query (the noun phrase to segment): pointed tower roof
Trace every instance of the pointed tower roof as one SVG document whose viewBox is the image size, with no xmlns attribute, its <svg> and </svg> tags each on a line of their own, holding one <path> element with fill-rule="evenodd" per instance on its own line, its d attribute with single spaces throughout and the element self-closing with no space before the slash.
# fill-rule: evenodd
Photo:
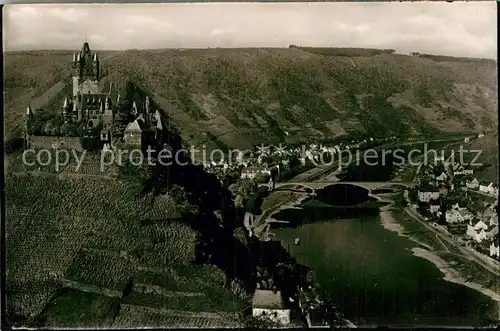
<svg viewBox="0 0 500 331">
<path fill-rule="evenodd" d="M 111 98 L 108 94 L 108 96 L 106 96 L 105 101 L 105 107 L 106 109 L 110 109 L 111 107 L 112 101 L 111 103 Z"/>
<path fill-rule="evenodd" d="M 135 133 L 142 132 L 141 126 L 138 121 L 137 118 L 136 120 L 128 124 L 124 131 L 124 132 L 131 133 Z"/>
<path fill-rule="evenodd" d="M 146 96 L 145 107 L 146 112 L 149 113 L 150 111 L 150 107 L 149 96 Z"/>
<path fill-rule="evenodd" d="M 135 115 L 137 115 L 138 112 L 136 102 L 134 101 L 132 105 L 132 113 Z"/>
<path fill-rule="evenodd" d="M 90 53 L 90 48 L 89 43 L 85 41 L 82 46 L 81 53 L 82 51 L 82 54 L 86 53 Z"/>
<path fill-rule="evenodd" d="M 76 55 L 76 61 L 79 62 L 81 58 L 80 52 L 79 51 Z"/>
<path fill-rule="evenodd" d="M 95 62 L 99 62 L 99 60 L 97 54 L 98 53 L 94 53 L 93 57 L 93 61 Z"/>
<path fill-rule="evenodd" d="M 159 130 L 163 130 L 163 124 L 162 126 L 161 116 L 159 110 L 156 110 L 154 116 L 154 118 L 156 122 L 156 128 Z"/>
<path fill-rule="evenodd" d="M 33 114 L 31 106 L 30 105 L 27 107 L 26 114 L 28 115 L 32 115 Z"/>
<path fill-rule="evenodd" d="M 67 97 L 64 98 L 66 99 L 64 99 L 62 108 L 64 109 L 68 109 L 69 107 L 69 102 Z"/>
<path fill-rule="evenodd" d="M 73 60 L 71 61 L 76 62 L 77 61 L 76 58 L 77 60 L 76 53 L 73 53 Z"/>
</svg>

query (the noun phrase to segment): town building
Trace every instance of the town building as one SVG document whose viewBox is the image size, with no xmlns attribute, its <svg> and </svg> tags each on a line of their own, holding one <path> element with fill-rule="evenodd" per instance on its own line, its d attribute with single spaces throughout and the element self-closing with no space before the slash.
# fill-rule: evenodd
<svg viewBox="0 0 500 331">
<path fill-rule="evenodd" d="M 245 179 L 252 179 L 259 175 L 264 174 L 262 175 L 267 175 L 271 176 L 271 172 L 267 167 L 257 166 L 249 166 L 251 167 L 246 167 L 242 169 L 240 178 Z"/>
<path fill-rule="evenodd" d="M 484 222 L 480 220 L 474 225 L 473 226 L 470 222 L 467 226 L 466 235 L 470 237 L 474 240 L 479 243 L 486 239 L 487 239 L 488 235 L 487 231 L 488 227 Z"/>
<path fill-rule="evenodd" d="M 274 291 L 268 290 L 256 289 L 252 302 L 252 313 L 253 317 L 259 318 L 263 318 L 268 319 L 274 322 L 284 325 L 290 324 L 291 320 L 291 310 L 285 306 L 285 302 L 280 291 Z"/>
<path fill-rule="evenodd" d="M 439 200 L 430 200 L 429 205 L 429 209 L 431 213 L 436 213 L 438 212 L 440 208 L 440 204 Z"/>
<path fill-rule="evenodd" d="M 487 185 L 479 185 L 479 191 L 490 195 L 494 196 L 498 195 L 498 189 L 492 184 L 494 183 L 490 183 Z"/>
<path fill-rule="evenodd" d="M 469 189 L 478 189 L 479 187 L 479 181 L 475 178 L 471 181 L 466 182 L 466 187 Z"/>
<path fill-rule="evenodd" d="M 493 241 L 490 245 L 490 256 L 493 257 L 499 258 L 500 256 L 500 245 L 496 244 Z"/>
<path fill-rule="evenodd" d="M 428 202 L 431 200 L 435 200 L 439 198 L 440 194 L 439 190 L 430 187 L 422 190 L 420 190 L 418 192 L 418 200 L 421 202 Z"/>
</svg>

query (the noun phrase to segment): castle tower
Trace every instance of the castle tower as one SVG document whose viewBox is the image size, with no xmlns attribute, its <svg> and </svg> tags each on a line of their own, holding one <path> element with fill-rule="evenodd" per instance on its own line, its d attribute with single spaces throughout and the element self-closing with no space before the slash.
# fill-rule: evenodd
<svg viewBox="0 0 500 331">
<path fill-rule="evenodd" d="M 66 123 L 70 121 L 71 113 L 71 106 L 69 101 L 67 97 L 64 98 L 63 104 L 61 108 L 64 121 Z"/>
<path fill-rule="evenodd" d="M 24 145 L 25 149 L 29 149 L 31 146 L 30 142 L 31 128 L 31 122 L 34 115 L 32 111 L 32 110 L 31 106 L 28 106 L 26 112 L 25 124 L 24 133 Z"/>
<path fill-rule="evenodd" d="M 99 67 L 99 59 L 96 52 L 95 54 L 94 52 L 93 62 L 94 70 L 95 80 L 98 81 L 99 81 L 100 74 Z"/>
<path fill-rule="evenodd" d="M 135 118 L 138 115 L 138 111 L 137 106 L 135 101 L 133 101 L 132 108 L 132 114 Z"/>
<path fill-rule="evenodd" d="M 81 51 L 73 54 L 73 97 L 75 98 L 78 92 L 85 93 L 90 91 L 94 94 L 100 92 L 97 83 L 100 77 L 100 62 L 96 53 L 92 54 L 88 42 L 85 42 L 82 47 Z"/>
</svg>

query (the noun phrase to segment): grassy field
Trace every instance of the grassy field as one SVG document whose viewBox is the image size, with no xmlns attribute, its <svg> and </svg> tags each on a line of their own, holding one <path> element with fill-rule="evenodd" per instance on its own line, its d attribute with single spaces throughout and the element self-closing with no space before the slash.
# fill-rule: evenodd
<svg viewBox="0 0 500 331">
<path fill-rule="evenodd" d="M 298 195 L 292 192 L 288 191 L 274 191 L 269 194 L 266 198 L 264 198 L 262 203 L 261 208 L 263 211 L 273 207 L 288 200 L 293 200 L 293 198 Z"/>
<path fill-rule="evenodd" d="M 424 134 L 431 135 L 441 132 L 454 132 L 494 130 L 498 122 L 497 113 L 496 65 L 493 61 L 479 60 L 473 62 L 460 59 L 419 58 L 372 50 L 275 48 L 257 49 L 217 49 L 105 52 L 101 54 L 103 73 L 101 85 L 104 90 L 114 81 L 118 90 L 124 90 L 128 81 L 152 96 L 154 105 L 168 111 L 172 118 L 171 123 L 180 128 L 184 139 L 195 146 L 212 141 L 216 145 L 243 148 L 262 143 L 278 143 L 285 140 L 300 141 L 337 136 L 341 134 L 386 135 Z M 26 106 L 31 103 L 33 108 L 59 109 L 65 90 L 70 83 L 71 51 L 43 52 L 11 52 L 5 55 L 6 127 L 8 133 L 21 123 Z"/>
</svg>

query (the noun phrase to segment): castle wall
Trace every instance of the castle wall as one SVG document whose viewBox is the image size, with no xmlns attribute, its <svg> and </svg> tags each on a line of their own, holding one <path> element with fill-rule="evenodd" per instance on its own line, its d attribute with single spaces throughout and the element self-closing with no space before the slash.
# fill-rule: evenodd
<svg viewBox="0 0 500 331">
<path fill-rule="evenodd" d="M 30 141 L 31 145 L 30 147 L 34 149 L 53 149 L 51 148 L 66 149 L 68 150 L 73 149 L 81 152 L 82 148 L 79 138 L 75 137 L 67 137 L 45 136 L 30 136 Z"/>
<path fill-rule="evenodd" d="M 90 91 L 90 94 L 98 94 L 100 93 L 100 89 L 99 88 L 98 83 L 91 81 L 91 79 L 87 79 L 81 83 L 79 88 L 80 88 L 81 95 L 82 94 L 88 94 Z"/>
</svg>

